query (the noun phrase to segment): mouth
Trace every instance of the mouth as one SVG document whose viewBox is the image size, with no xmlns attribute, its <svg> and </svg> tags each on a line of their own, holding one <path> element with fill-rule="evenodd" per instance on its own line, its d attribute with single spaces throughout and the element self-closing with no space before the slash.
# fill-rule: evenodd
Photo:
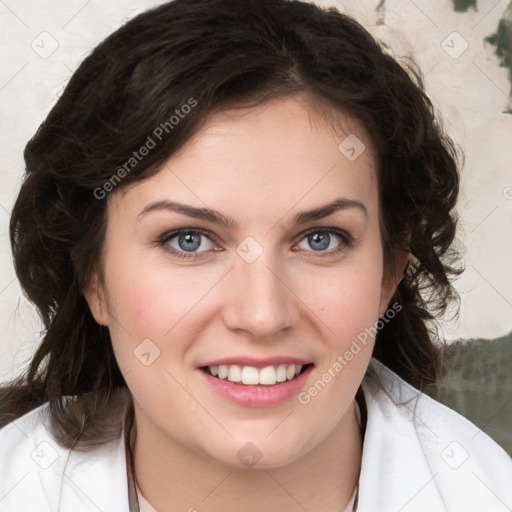
<svg viewBox="0 0 512 512">
<path fill-rule="evenodd" d="M 199 369 L 210 376 L 220 380 L 228 381 L 232 383 L 246 386 L 271 387 L 285 382 L 294 380 L 307 371 L 314 365 L 310 363 L 302 365 L 290 363 L 290 364 L 269 365 L 262 368 L 257 368 L 253 366 L 229 365 L 204 366 Z"/>
</svg>

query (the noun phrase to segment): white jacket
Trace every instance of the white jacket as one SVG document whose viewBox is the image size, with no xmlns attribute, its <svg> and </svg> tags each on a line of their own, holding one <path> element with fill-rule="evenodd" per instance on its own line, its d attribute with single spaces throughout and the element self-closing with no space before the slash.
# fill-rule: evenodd
<svg viewBox="0 0 512 512">
<path fill-rule="evenodd" d="M 472 423 L 457 413 L 416 390 L 379 362 L 372 359 L 362 385 L 368 413 L 359 483 L 358 512 L 499 512 L 512 511 L 512 460 L 505 451 Z M 50 435 L 43 421 L 44 404 L 0 430 L 0 512 L 129 512 L 124 437 L 87 453 L 61 448 Z"/>
</svg>

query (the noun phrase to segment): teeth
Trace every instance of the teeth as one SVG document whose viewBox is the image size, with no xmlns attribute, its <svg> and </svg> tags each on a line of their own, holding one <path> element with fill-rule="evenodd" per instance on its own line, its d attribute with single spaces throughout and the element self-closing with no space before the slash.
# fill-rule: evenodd
<svg viewBox="0 0 512 512">
<path fill-rule="evenodd" d="M 246 385 L 272 385 L 294 379 L 301 371 L 304 366 L 292 364 L 288 365 L 282 364 L 276 367 L 270 366 L 260 369 L 248 366 L 241 367 L 238 365 L 221 365 L 208 367 L 210 374 L 223 380 L 226 379 L 231 382 L 237 383 L 241 382 Z"/>
<path fill-rule="evenodd" d="M 273 366 L 269 366 L 269 367 L 262 368 L 259 372 L 259 384 L 266 385 L 275 385 L 277 380 L 276 379 L 276 371 L 274 367 Z"/>
<path fill-rule="evenodd" d="M 259 373 L 257 369 L 252 367 L 243 367 L 243 369 L 241 373 L 241 380 L 243 384 L 250 385 L 257 385 L 259 382 Z M 228 375 L 228 379 L 231 380 L 229 377 Z"/>
<path fill-rule="evenodd" d="M 229 367 L 226 365 L 220 365 L 218 368 L 218 378 L 221 379 L 225 379 L 228 375 L 229 371 Z"/>
<path fill-rule="evenodd" d="M 239 365 L 230 365 L 229 368 L 229 372 L 227 378 L 229 381 L 237 383 L 237 382 L 241 382 L 242 378 L 242 371 Z"/>
<path fill-rule="evenodd" d="M 286 381 L 287 375 L 287 366 L 283 364 L 278 366 L 277 371 L 276 378 L 277 382 L 282 382 Z"/>
</svg>

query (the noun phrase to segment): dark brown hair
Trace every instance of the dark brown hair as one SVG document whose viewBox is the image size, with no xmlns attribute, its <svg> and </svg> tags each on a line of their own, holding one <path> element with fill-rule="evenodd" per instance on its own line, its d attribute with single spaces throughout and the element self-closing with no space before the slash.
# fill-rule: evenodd
<svg viewBox="0 0 512 512">
<path fill-rule="evenodd" d="M 437 379 L 441 365 L 435 321 L 457 296 L 448 278 L 463 271 L 453 266 L 458 254 L 451 248 L 458 220 L 453 212 L 459 189 L 459 154 L 450 138 L 444 132 L 423 87 L 421 74 L 411 59 L 400 63 L 355 20 L 338 12 L 295 0 L 175 0 L 138 15 L 103 41 L 79 66 L 59 99 L 25 149 L 26 174 L 11 216 L 10 235 L 17 276 L 29 300 L 37 306 L 45 326 L 42 340 L 25 375 L 5 387 L 0 398 L 0 417 L 3 424 L 48 401 L 53 433 L 64 446 L 88 447 L 118 433 L 107 427 L 120 394 L 130 397 L 114 355 L 108 329 L 95 322 L 82 292 L 93 271 L 98 268 L 106 224 L 107 198 L 101 199 L 107 181 L 119 189 L 158 173 L 159 166 L 195 134 L 214 111 L 236 106 L 254 104 L 291 94 L 302 94 L 314 106 L 350 113 L 365 126 L 377 154 L 385 271 L 394 269 L 393 249 L 401 248 L 413 254 L 392 301 L 401 304 L 401 312 L 378 332 L 374 356 L 420 390 Z M 162 125 L 167 127 L 157 145 L 141 160 L 127 170 L 126 163 Z M 171 120 L 185 104 L 194 105 L 178 122 Z"/>
</svg>

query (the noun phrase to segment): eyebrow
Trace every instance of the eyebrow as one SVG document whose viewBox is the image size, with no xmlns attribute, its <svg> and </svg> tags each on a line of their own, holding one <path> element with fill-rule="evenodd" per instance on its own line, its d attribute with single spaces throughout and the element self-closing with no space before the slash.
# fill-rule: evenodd
<svg viewBox="0 0 512 512">
<path fill-rule="evenodd" d="M 217 211 L 207 208 L 199 208 L 177 202 L 164 200 L 161 200 L 150 203 L 138 214 L 137 218 L 138 222 L 142 217 L 151 212 L 164 210 L 177 212 L 187 216 L 211 223 L 218 224 L 231 229 L 236 228 L 237 224 L 236 220 Z M 354 199 L 344 198 L 339 198 L 328 204 L 311 210 L 300 212 L 293 217 L 291 224 L 295 226 L 309 222 L 319 220 L 332 214 L 337 211 L 351 209 L 356 209 L 362 212 L 368 219 L 368 212 L 366 206 L 360 201 Z"/>
</svg>

